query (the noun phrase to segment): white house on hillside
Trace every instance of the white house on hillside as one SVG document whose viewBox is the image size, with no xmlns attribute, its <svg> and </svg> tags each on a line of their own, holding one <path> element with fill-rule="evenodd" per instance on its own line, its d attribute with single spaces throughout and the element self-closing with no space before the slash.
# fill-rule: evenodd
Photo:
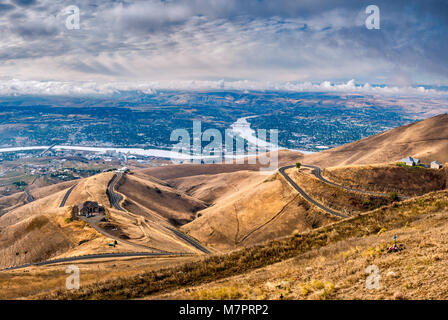
<svg viewBox="0 0 448 320">
<path fill-rule="evenodd" d="M 432 162 L 431 163 L 430 165 L 431 169 L 439 169 L 441 168 L 441 164 L 436 160 Z"/>
<path fill-rule="evenodd" d="M 405 158 L 404 158 L 400 161 L 402 162 L 409 166 L 413 166 L 420 165 L 420 160 L 415 158 L 409 157 Z"/>
</svg>

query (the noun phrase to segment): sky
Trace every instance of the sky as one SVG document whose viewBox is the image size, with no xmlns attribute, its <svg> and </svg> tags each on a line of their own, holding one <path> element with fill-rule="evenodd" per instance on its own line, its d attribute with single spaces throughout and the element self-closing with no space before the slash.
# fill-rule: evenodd
<svg viewBox="0 0 448 320">
<path fill-rule="evenodd" d="M 112 82 L 122 87 L 152 83 L 152 87 L 175 86 L 207 86 L 218 87 L 224 83 L 240 84 L 240 88 L 287 86 L 310 86 L 312 82 L 321 88 L 330 82 L 343 86 L 353 85 L 353 80 L 370 90 L 366 83 L 402 87 L 423 85 L 448 86 L 448 0 L 417 1 L 413 0 L 352 0 L 345 1 L 337 0 L 164 0 L 129 1 L 43 0 L 0 0 L 0 93 L 21 88 L 17 91 L 78 89 L 72 84 L 87 83 L 89 87 Z M 365 24 L 367 18 L 366 7 L 375 4 L 380 10 L 380 29 L 368 29 Z M 65 21 L 70 16 L 64 9 L 72 4 L 79 7 L 80 29 L 68 30 Z"/>
</svg>

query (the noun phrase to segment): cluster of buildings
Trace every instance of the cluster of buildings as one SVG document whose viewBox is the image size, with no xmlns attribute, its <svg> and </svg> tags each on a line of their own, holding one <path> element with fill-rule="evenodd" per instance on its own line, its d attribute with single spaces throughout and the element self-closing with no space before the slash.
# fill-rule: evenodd
<svg viewBox="0 0 448 320">
<path fill-rule="evenodd" d="M 404 158 L 401 161 L 401 162 L 409 166 L 421 166 L 433 169 L 439 169 L 442 167 L 440 163 L 436 160 L 431 162 L 430 165 L 426 165 L 421 163 L 419 159 L 408 156 L 410 157 Z"/>
</svg>

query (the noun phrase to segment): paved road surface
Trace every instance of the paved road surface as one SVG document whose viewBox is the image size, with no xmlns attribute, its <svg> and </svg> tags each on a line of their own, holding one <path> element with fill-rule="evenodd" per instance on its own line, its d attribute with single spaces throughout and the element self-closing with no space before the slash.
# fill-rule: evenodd
<svg viewBox="0 0 448 320">
<path fill-rule="evenodd" d="M 115 186 L 117 182 L 121 179 L 123 173 L 119 173 L 114 176 L 109 184 L 108 189 L 109 198 L 112 205 L 117 209 L 121 211 L 125 211 L 120 204 L 123 198 L 123 196 L 115 191 Z M 165 226 L 165 228 L 169 230 L 175 234 L 179 238 L 185 241 L 197 249 L 207 254 L 211 252 L 201 245 L 195 240 L 183 233 L 173 228 Z"/>
<path fill-rule="evenodd" d="M 0 270 L 1 271 L 15 270 L 32 266 L 38 266 L 47 265 L 65 262 L 69 262 L 85 260 L 96 259 L 110 258 L 127 257 L 132 257 L 155 256 L 159 256 L 188 255 L 192 255 L 188 253 L 166 253 L 160 252 L 162 253 L 152 252 L 137 252 L 135 253 L 114 253 L 98 254 L 94 254 L 82 256 L 63 258 L 38 262 L 34 263 L 24 264 L 23 265 L 6 268 Z"/>
<path fill-rule="evenodd" d="M 345 218 L 348 217 L 327 207 L 316 201 L 312 198 L 301 188 L 286 174 L 286 170 L 291 168 L 295 168 L 295 165 L 289 165 L 291 166 L 286 166 L 279 168 L 279 172 L 296 191 L 304 198 L 308 201 L 321 209 L 326 212 L 333 215 L 337 216 L 341 218 Z"/>
<path fill-rule="evenodd" d="M 74 185 L 68 189 L 61 202 L 59 207 L 64 207 L 67 200 L 72 191 L 77 185 L 76 183 L 75 185 Z"/>
<path fill-rule="evenodd" d="M 123 196 L 120 194 L 115 192 L 115 186 L 117 182 L 121 179 L 122 175 L 122 173 L 116 173 L 110 182 L 108 186 L 108 192 L 109 200 L 112 206 L 118 210 L 123 211 L 125 211 L 120 205 L 121 200 L 122 202 Z"/>
<path fill-rule="evenodd" d="M 177 236 L 196 248 L 201 251 L 207 254 L 210 254 L 210 251 L 206 249 L 206 248 L 202 246 L 196 241 L 190 237 L 179 231 L 175 229 L 166 226 L 164 227 L 171 231 Z"/>
<path fill-rule="evenodd" d="M 312 165 L 302 165 L 302 167 L 306 167 L 312 169 L 312 174 L 317 178 L 323 182 L 330 185 L 349 191 L 354 192 L 356 192 L 368 195 L 377 196 L 389 197 L 389 193 L 382 193 L 378 192 L 361 190 L 343 186 L 335 183 L 326 179 L 322 176 L 322 171 L 320 167 Z M 402 197 L 400 198 L 408 198 L 406 197 L 400 196 Z"/>
<path fill-rule="evenodd" d="M 322 171 L 320 167 L 313 165 L 307 165 L 303 164 L 300 166 L 312 169 L 312 174 L 322 182 L 348 191 L 361 193 L 367 195 L 388 197 L 390 194 L 371 191 L 367 191 L 343 186 L 335 183 L 326 179 L 322 175 Z M 280 168 L 279 171 L 284 178 L 288 181 L 293 188 L 297 191 L 306 199 L 320 208 L 329 213 L 341 217 L 347 217 L 327 207 L 326 207 L 314 200 L 302 189 L 286 174 L 285 170 L 296 167 L 295 165 L 291 165 Z M 405 199 L 410 199 L 406 196 L 400 196 L 400 198 Z"/>
</svg>

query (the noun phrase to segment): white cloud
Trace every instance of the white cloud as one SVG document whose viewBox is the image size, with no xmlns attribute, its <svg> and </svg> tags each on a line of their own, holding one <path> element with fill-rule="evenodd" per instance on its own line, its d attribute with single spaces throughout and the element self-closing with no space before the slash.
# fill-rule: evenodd
<svg viewBox="0 0 448 320">
<path fill-rule="evenodd" d="M 163 81 L 129 82 L 92 82 L 94 81 L 83 82 L 40 81 L 11 79 L 13 80 L 0 80 L 0 96 L 21 95 L 105 95 L 127 91 L 137 91 L 148 94 L 154 94 L 161 90 L 210 91 L 234 90 L 243 92 L 258 91 L 312 92 L 329 92 L 353 94 L 359 94 L 380 95 L 437 97 L 448 98 L 448 91 L 443 91 L 421 87 L 373 86 L 367 83 L 363 84 L 356 84 L 353 79 L 345 83 L 333 83 L 329 81 L 324 81 L 320 83 L 302 82 L 267 82 L 243 80 L 241 81 L 200 81 L 196 80 L 186 81 Z"/>
<path fill-rule="evenodd" d="M 280 0 L 272 1 L 250 0 L 192 0 L 104 1 L 80 0 L 76 2 L 81 11 L 81 31 L 65 30 L 65 16 L 60 13 L 68 4 L 63 0 L 40 0 L 31 6 L 12 9 L 0 16 L 0 35 L 2 39 L 0 50 L 0 74 L 25 80 L 55 80 L 64 81 L 185 80 L 248 79 L 262 81 L 322 81 L 326 79 L 341 81 L 353 78 L 376 83 L 383 78 L 387 84 L 428 83 L 447 83 L 446 43 L 437 36 L 447 30 L 443 20 L 431 18 L 439 11 L 424 5 L 418 12 L 410 1 L 385 2 L 382 31 L 370 32 L 364 27 L 365 13 L 358 0 L 344 1 Z M 418 21 L 418 28 L 408 28 Z"/>
</svg>

